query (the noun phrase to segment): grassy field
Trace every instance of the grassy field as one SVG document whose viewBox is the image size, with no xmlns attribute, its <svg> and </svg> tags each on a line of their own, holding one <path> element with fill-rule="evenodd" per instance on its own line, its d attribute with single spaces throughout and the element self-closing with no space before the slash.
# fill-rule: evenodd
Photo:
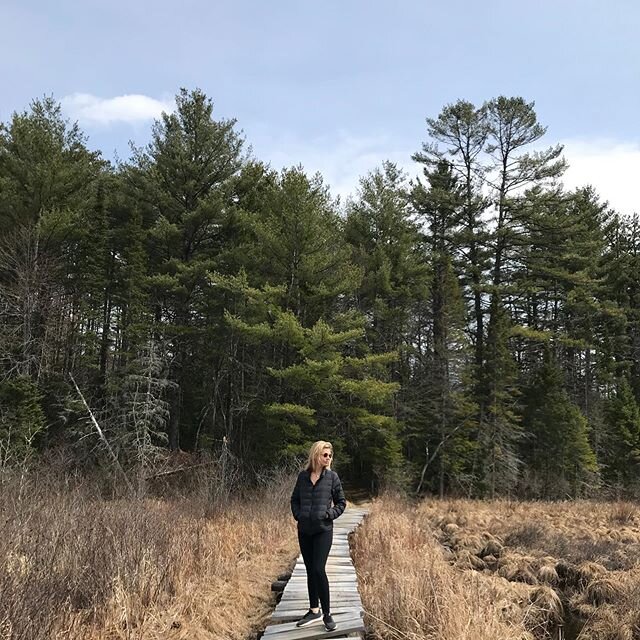
<svg viewBox="0 0 640 640">
<path fill-rule="evenodd" d="M 636 506 L 630 503 L 473 501 L 465 500 L 426 500 L 416 505 L 394 495 L 374 500 L 369 516 L 354 535 L 354 560 L 359 573 L 363 601 L 371 639 L 490 640 L 564 638 L 568 640 L 639 640 L 640 636 L 640 522 Z"/>
<path fill-rule="evenodd" d="M 288 478 L 273 481 L 251 499 L 225 501 L 207 491 L 206 483 L 202 484 L 203 491 L 166 499 L 105 499 L 85 482 L 64 482 L 34 475 L 5 477 L 0 488 L 0 636 L 1 640 L 78 639 L 143 639 L 147 638 L 233 640 L 253 638 L 263 629 L 275 603 L 269 585 L 296 555 L 297 543 L 288 504 L 292 481 Z"/>
<path fill-rule="evenodd" d="M 293 477 L 271 478 L 259 491 L 244 497 L 224 486 L 207 471 L 157 498 L 116 498 L 97 483 L 49 473 L 5 474 L 0 479 L 0 639 L 183 639 L 248 640 L 259 637 L 276 603 L 269 584 L 291 565 L 298 553 L 295 526 L 288 509 Z M 352 548 L 365 609 L 369 640 L 529 640 L 533 639 L 640 640 L 640 518 L 631 503 L 473 501 L 428 499 L 418 503 L 390 494 L 371 501 L 370 514 L 352 536 Z"/>
</svg>

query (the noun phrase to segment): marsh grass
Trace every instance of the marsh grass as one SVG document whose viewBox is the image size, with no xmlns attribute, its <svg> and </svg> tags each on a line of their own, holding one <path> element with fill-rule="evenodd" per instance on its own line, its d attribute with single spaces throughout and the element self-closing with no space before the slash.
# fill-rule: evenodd
<svg viewBox="0 0 640 640">
<path fill-rule="evenodd" d="M 353 536 L 354 555 L 372 640 L 392 638 L 399 640 L 482 640 L 519 639 L 554 640 L 560 637 L 567 620 L 571 620 L 579 640 L 640 640 L 640 532 L 637 506 L 632 503 L 603 503 L 584 501 L 553 503 L 538 502 L 447 500 L 408 501 L 384 495 L 373 503 L 370 514 Z"/>
<path fill-rule="evenodd" d="M 234 498 L 231 491 L 212 493 L 210 478 L 203 478 L 203 484 L 181 489 L 170 497 L 104 498 L 104 485 L 84 478 L 32 470 L 29 474 L 2 474 L 0 492 L 0 636 L 3 640 L 64 638 L 69 640 L 97 638 L 205 638 L 244 640 L 258 633 L 274 606 L 269 583 L 295 556 L 295 538 L 288 514 L 288 495 L 292 481 L 288 476 L 270 477 L 250 497 Z M 226 496 L 224 501 L 215 501 L 216 496 Z"/>
<path fill-rule="evenodd" d="M 0 474 L 0 636 L 1 640 L 88 639 L 248 640 L 258 637 L 276 604 L 269 584 L 290 565 L 299 552 L 288 504 L 294 477 L 286 472 L 262 478 L 257 488 L 242 490 L 235 476 L 222 476 L 214 464 L 186 473 L 162 475 L 134 496 L 126 495 L 103 478 L 73 475 L 53 467 Z M 351 538 L 370 640 L 556 640 L 564 622 L 571 620 L 578 640 L 639 640 L 640 628 L 640 528 L 635 504 L 627 503 L 436 500 L 412 501 L 399 494 L 387 494 L 373 501 L 369 515 Z"/>
</svg>

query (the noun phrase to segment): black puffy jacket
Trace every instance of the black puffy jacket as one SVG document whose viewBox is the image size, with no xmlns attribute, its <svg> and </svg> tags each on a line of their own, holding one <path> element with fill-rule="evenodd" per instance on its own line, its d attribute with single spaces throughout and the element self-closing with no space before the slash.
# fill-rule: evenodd
<svg viewBox="0 0 640 640">
<path fill-rule="evenodd" d="M 294 517 L 298 524 L 298 531 L 309 534 L 333 530 L 333 520 L 340 516 L 344 511 L 346 506 L 346 501 L 339 476 L 334 470 L 324 468 L 315 485 L 311 482 L 310 471 L 304 470 L 299 473 L 291 498 L 291 509 Z"/>
</svg>

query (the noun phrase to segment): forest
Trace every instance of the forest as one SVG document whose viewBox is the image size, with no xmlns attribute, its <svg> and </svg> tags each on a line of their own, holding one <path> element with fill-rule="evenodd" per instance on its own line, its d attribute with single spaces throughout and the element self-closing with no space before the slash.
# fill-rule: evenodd
<svg viewBox="0 0 640 640">
<path fill-rule="evenodd" d="M 394 486 L 415 495 L 542 498 L 637 496 L 640 455 L 640 220 L 634 212 L 613 212 L 591 186 L 566 191 L 561 181 L 566 165 L 561 145 L 543 146 L 547 128 L 538 121 L 533 101 L 501 96 L 476 105 L 462 99 L 426 116 L 423 140 L 416 140 L 413 160 L 420 176 L 410 179 L 394 162 L 371 168 L 348 199 L 336 198 L 320 174 L 309 174 L 302 165 L 277 170 L 254 156 L 238 122 L 215 117 L 213 100 L 198 89 L 180 89 L 174 111 L 155 120 L 146 146 L 132 145 L 130 158 L 113 163 L 91 148 L 79 125 L 68 120 L 54 97 L 41 97 L 0 125 L 0 467 L 10 469 L 59 455 L 80 471 L 117 468 L 128 479 L 152 477 L 173 456 L 185 456 L 193 464 L 224 461 L 249 481 L 267 470 L 298 465 L 314 440 L 331 441 L 340 473 L 353 484 L 375 492 Z"/>
</svg>

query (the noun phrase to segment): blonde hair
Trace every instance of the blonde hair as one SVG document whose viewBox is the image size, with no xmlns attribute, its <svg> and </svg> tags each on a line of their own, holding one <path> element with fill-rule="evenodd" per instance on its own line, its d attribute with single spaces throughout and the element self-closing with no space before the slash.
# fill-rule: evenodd
<svg viewBox="0 0 640 640">
<path fill-rule="evenodd" d="M 311 447 L 309 453 L 307 464 L 304 470 L 313 471 L 317 461 L 324 449 L 329 449 L 333 455 L 333 448 L 330 442 L 320 440 L 315 442 Z M 330 469 L 331 465 L 331 461 L 328 466 Z"/>
</svg>

